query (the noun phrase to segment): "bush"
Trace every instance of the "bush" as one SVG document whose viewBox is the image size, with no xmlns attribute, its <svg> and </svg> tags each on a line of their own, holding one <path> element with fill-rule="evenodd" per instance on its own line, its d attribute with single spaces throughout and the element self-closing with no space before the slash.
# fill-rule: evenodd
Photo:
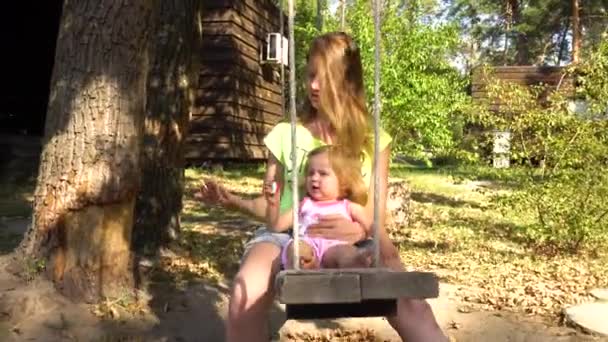
<svg viewBox="0 0 608 342">
<path fill-rule="evenodd" d="M 524 179 L 521 189 L 510 194 L 496 197 L 496 202 L 504 208 L 522 213 L 531 212 L 534 218 L 533 223 L 519 228 L 518 235 L 536 247 L 549 248 L 554 251 L 579 252 L 584 246 L 588 249 L 596 249 L 605 246 L 608 239 L 608 209 L 604 199 L 608 191 L 608 177 L 605 173 L 586 170 L 564 172 L 542 180 Z"/>
<path fill-rule="evenodd" d="M 567 71 L 569 76 L 575 79 L 577 85 L 575 99 L 587 103 L 587 111 L 574 113 L 571 109 L 572 99 L 559 89 L 554 90 L 541 86 L 527 88 L 490 79 L 488 81 L 488 97 L 498 99 L 501 104 L 499 112 L 492 112 L 488 109 L 471 113 L 471 118 L 489 129 L 509 130 L 511 134 L 511 159 L 519 164 L 527 166 L 526 172 L 519 176 L 519 185 L 513 192 L 495 197 L 495 203 L 503 208 L 530 215 L 534 218 L 532 223 L 520 229 L 519 235 L 535 246 L 551 248 L 555 251 L 577 252 L 584 248 L 595 249 L 608 245 L 608 205 L 605 199 L 608 192 L 608 115 L 608 43 L 604 42 L 587 64 L 580 65 Z"/>
</svg>

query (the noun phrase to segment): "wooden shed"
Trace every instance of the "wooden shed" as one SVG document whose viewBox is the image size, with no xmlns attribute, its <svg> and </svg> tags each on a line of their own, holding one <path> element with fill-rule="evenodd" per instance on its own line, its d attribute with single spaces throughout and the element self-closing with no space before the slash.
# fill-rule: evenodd
<svg viewBox="0 0 608 342">
<path fill-rule="evenodd" d="M 574 85 L 573 78 L 568 75 L 564 67 L 550 66 L 499 66 L 495 67 L 480 67 L 473 70 L 471 82 L 471 95 L 475 103 L 488 105 L 491 111 L 499 113 L 509 112 L 512 108 L 506 108 L 498 98 L 491 98 L 487 91 L 486 86 L 491 77 L 503 82 L 520 85 L 526 87 L 530 86 L 543 85 L 543 90 L 537 100 L 539 104 L 545 103 L 547 94 L 559 87 L 559 91 L 567 95 L 573 95 Z M 482 143 L 483 156 L 492 158 L 493 167 L 508 167 L 510 163 L 510 131 L 492 131 L 490 136 L 482 139 L 489 139 Z M 487 129 L 476 125 L 469 125 L 466 135 L 480 137 L 483 132 L 488 133 Z"/>
<path fill-rule="evenodd" d="M 203 2 L 203 39 L 199 55 L 201 66 L 199 85 L 191 120 L 190 131 L 186 151 L 186 158 L 189 163 L 196 163 L 211 159 L 226 159 L 253 160 L 266 158 L 266 150 L 263 144 L 263 138 L 272 126 L 283 118 L 280 71 L 279 64 L 263 64 L 260 59 L 260 51 L 268 33 L 280 31 L 280 10 L 269 0 L 208 0 Z"/>
<path fill-rule="evenodd" d="M 485 88 L 487 81 L 488 71 L 494 77 L 501 81 L 517 84 L 524 86 L 540 85 L 541 84 L 545 85 L 547 90 L 554 90 L 559 85 L 561 91 L 572 91 L 572 79 L 566 76 L 566 71 L 564 67 L 552 66 L 497 66 L 488 68 L 479 67 L 474 69 L 472 73 L 471 92 L 472 97 L 475 102 L 487 102 L 491 103 L 491 109 L 497 110 L 499 106 L 497 99 L 490 99 Z"/>
</svg>

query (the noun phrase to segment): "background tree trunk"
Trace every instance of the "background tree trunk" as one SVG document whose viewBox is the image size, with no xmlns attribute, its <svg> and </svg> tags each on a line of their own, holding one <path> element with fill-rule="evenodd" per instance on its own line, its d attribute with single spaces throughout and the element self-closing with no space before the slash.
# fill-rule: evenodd
<svg viewBox="0 0 608 342">
<path fill-rule="evenodd" d="M 316 28 L 320 33 L 323 29 L 323 10 L 325 5 L 323 0 L 317 0 L 316 3 L 316 12 L 317 10 L 316 17 Z"/>
<path fill-rule="evenodd" d="M 341 12 L 340 19 L 340 30 L 343 31 L 345 30 L 345 24 L 346 6 L 346 0 L 340 0 L 340 8 Z"/>
<path fill-rule="evenodd" d="M 184 184 L 184 166 L 183 149 L 189 121 L 189 115 L 193 99 L 192 92 L 198 79 L 197 47 L 200 40 L 199 21 L 200 0 L 163 0 L 160 4 L 160 9 L 152 38 L 150 71 L 148 77 L 144 140 L 141 158 L 143 187 L 138 197 L 136 207 L 136 221 L 133 232 L 134 245 L 137 250 L 144 252 L 152 252 L 165 245 L 179 232 L 180 226 L 179 215 L 182 208 L 182 195 Z"/>
<path fill-rule="evenodd" d="M 530 63 L 530 56 L 527 38 L 525 33 L 517 32 L 516 37 L 516 53 L 515 60 L 518 65 L 526 65 Z M 512 27 L 520 24 L 521 20 L 521 10 L 519 0 L 508 0 L 508 6 L 510 10 L 511 20 L 511 25 Z"/>
<path fill-rule="evenodd" d="M 44 145 L 34 199 L 33 223 L 20 247 L 21 254 L 29 259 L 46 260 L 47 273 L 62 293 L 77 300 L 95 301 L 104 296 L 112 296 L 132 282 L 130 245 L 135 202 L 140 180 L 139 155 L 143 126 L 147 63 L 147 43 L 155 2 L 148 0 L 65 0 L 58 38 L 45 131 Z"/>
<path fill-rule="evenodd" d="M 572 63 L 578 63 L 580 54 L 581 44 L 581 29 L 579 7 L 579 0 L 572 0 L 572 29 L 573 33 L 572 46 Z"/>
</svg>

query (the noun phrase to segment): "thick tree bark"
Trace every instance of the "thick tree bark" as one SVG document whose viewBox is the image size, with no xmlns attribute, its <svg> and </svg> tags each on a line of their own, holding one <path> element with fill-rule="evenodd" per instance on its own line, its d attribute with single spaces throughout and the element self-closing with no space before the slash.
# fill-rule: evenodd
<svg viewBox="0 0 608 342">
<path fill-rule="evenodd" d="M 581 32 L 580 15 L 579 0 L 572 0 L 572 29 L 573 33 L 572 46 L 572 63 L 579 63 L 581 44 Z"/>
<path fill-rule="evenodd" d="M 106 296 L 113 296 L 132 283 L 130 243 L 135 202 L 140 182 L 139 156 L 143 126 L 147 63 L 147 45 L 154 4 L 151 0 L 65 0 L 58 38 L 45 131 L 45 138 L 34 201 L 33 223 L 20 247 L 21 254 L 28 258 L 46 261 L 46 271 L 62 293 L 77 300 L 94 301 Z"/>
<path fill-rule="evenodd" d="M 138 197 L 136 207 L 137 218 L 134 229 L 134 245 L 137 250 L 144 252 L 152 252 L 171 241 L 179 231 L 180 227 L 179 215 L 182 208 L 182 194 L 184 183 L 184 168 L 183 149 L 189 121 L 189 116 L 198 72 L 196 53 L 197 42 L 200 41 L 199 20 L 200 0 L 163 0 L 160 4 L 160 12 L 155 24 L 151 50 L 151 67 L 148 78 L 144 140 L 141 158 L 143 187 Z"/>
</svg>

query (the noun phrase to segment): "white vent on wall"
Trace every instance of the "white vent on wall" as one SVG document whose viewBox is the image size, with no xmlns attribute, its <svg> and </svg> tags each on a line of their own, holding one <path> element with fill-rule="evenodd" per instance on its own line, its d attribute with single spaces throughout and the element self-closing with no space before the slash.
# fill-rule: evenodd
<svg viewBox="0 0 608 342">
<path fill-rule="evenodd" d="M 268 33 L 266 39 L 266 40 L 262 46 L 260 59 L 263 64 L 268 63 L 276 64 L 283 63 L 286 67 L 288 64 L 288 40 L 283 36 L 279 33 Z"/>
</svg>

